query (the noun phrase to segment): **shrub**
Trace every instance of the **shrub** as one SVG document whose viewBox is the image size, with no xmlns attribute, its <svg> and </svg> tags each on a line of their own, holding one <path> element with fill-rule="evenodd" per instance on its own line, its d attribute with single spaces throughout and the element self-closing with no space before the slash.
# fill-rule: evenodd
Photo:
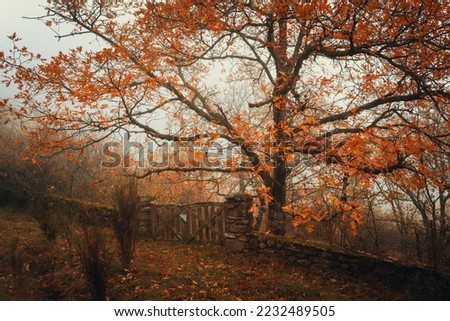
<svg viewBox="0 0 450 321">
<path fill-rule="evenodd" d="M 126 268 L 130 265 L 135 248 L 137 231 L 138 197 L 137 190 L 137 183 L 135 179 L 127 182 L 121 185 L 114 190 L 113 199 L 115 206 L 115 210 L 112 219 L 113 226 L 119 246 L 122 266 Z"/>
<path fill-rule="evenodd" d="M 55 213 L 50 210 L 48 201 L 43 194 L 35 194 L 32 200 L 30 211 L 31 216 L 38 222 L 40 228 L 48 240 L 53 241 L 55 240 L 58 232 L 58 223 L 57 218 Z"/>
<path fill-rule="evenodd" d="M 77 243 L 78 252 L 84 271 L 84 273 L 89 290 L 94 300 L 105 300 L 106 298 L 107 279 L 109 270 L 109 260 L 110 256 L 107 247 L 103 231 L 95 225 L 91 226 L 86 225 L 82 227 L 80 237 Z"/>
<path fill-rule="evenodd" d="M 24 261 L 23 256 L 20 250 L 19 249 L 19 240 L 17 237 L 11 242 L 9 252 L 9 266 L 10 268 L 15 281 L 20 281 L 20 279 L 22 275 L 24 265 Z"/>
</svg>

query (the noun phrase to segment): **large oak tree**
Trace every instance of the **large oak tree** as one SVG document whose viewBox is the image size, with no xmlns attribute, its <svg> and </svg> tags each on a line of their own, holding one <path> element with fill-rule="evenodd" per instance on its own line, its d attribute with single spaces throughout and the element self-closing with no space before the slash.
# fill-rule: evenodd
<svg viewBox="0 0 450 321">
<path fill-rule="evenodd" d="M 172 141 L 182 144 L 229 144 L 235 151 L 224 159 L 162 167 L 147 166 L 140 175 L 172 170 L 222 172 L 247 172 L 257 177 L 261 185 L 260 191 L 269 203 L 270 230 L 283 234 L 286 210 L 301 216 L 305 209 L 286 206 L 287 181 L 305 155 L 312 166 L 327 165 L 340 174 L 341 179 L 340 215 L 358 208 L 347 200 L 345 191 L 349 175 L 375 175 L 412 167 L 423 152 L 446 148 L 445 139 L 449 129 L 450 11 L 447 1 L 407 0 L 377 1 L 318 0 L 246 1 L 186 0 L 168 1 L 150 1 L 140 5 L 109 1 L 54 0 L 45 7 L 46 14 L 38 18 L 57 31 L 60 25 L 70 25 L 70 31 L 57 37 L 91 34 L 101 42 L 101 50 L 84 49 L 81 42 L 79 47 L 46 60 L 21 46 L 16 35 L 11 36 L 14 46 L 12 53 L 0 53 L 0 62 L 6 84 L 15 83 L 19 90 L 14 103 L 3 101 L 3 109 L 13 116 L 34 121 L 42 133 L 50 136 L 63 129 L 75 136 L 82 132 L 91 133 L 92 142 L 104 139 L 121 130 L 143 134 L 157 142 Z M 82 148 L 82 144 L 70 147 L 66 141 L 55 141 L 54 148 Z M 161 117 L 170 119 L 170 126 L 163 129 L 155 120 Z"/>
</svg>

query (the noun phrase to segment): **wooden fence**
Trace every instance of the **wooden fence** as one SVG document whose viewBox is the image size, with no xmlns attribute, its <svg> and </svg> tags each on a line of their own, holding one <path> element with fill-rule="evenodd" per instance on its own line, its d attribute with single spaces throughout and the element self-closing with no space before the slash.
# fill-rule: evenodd
<svg viewBox="0 0 450 321">
<path fill-rule="evenodd" d="M 209 241 L 223 243 L 225 238 L 227 203 L 193 203 L 195 204 L 177 205 L 163 205 L 153 204 L 146 207 L 142 210 L 142 216 L 140 220 L 141 231 L 145 235 L 155 240 L 175 240 L 187 242 L 194 241 Z"/>
</svg>

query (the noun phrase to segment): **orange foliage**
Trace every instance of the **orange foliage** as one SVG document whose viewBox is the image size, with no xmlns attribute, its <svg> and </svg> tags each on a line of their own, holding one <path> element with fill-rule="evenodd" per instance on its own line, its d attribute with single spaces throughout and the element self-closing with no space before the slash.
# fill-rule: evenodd
<svg viewBox="0 0 450 321">
<path fill-rule="evenodd" d="M 160 143 L 169 141 L 211 144 L 218 141 L 235 152 L 217 160 L 221 163 L 209 172 L 252 172 L 264 188 L 263 195 L 269 203 L 272 219 L 287 205 L 287 183 L 289 175 L 295 175 L 293 154 L 310 157 L 315 162 L 336 167 L 340 172 L 364 177 L 415 168 L 420 158 L 446 146 L 441 138 L 448 134 L 449 105 L 448 80 L 450 73 L 450 26 L 444 22 L 450 19 L 450 6 L 431 1 L 293 1 L 230 1 L 204 0 L 150 1 L 140 5 L 100 1 L 88 6 L 74 0 L 47 4 L 48 16 L 41 18 L 49 25 L 59 24 L 61 19 L 73 24 L 73 34 L 89 33 L 101 40 L 104 48 L 96 51 L 84 49 L 84 45 L 46 60 L 19 45 L 21 39 L 15 34 L 10 37 L 13 45 L 12 54 L 1 52 L 0 65 L 5 85 L 17 85 L 16 104 L 1 104 L 1 115 L 35 122 L 34 131 L 55 141 L 42 147 L 43 151 L 65 148 L 67 144 L 78 144 L 77 148 L 125 130 L 144 135 Z M 87 133 L 85 143 L 58 139 L 58 132 Z M 195 153 L 193 166 L 183 167 L 183 171 L 205 170 L 200 161 L 202 155 Z M 225 81 L 211 74 L 219 65 L 225 71 Z M 163 118 L 173 121 L 165 129 L 155 120 Z M 350 214 L 352 223 L 361 221 L 356 214 Z M 146 175 L 163 170 L 148 167 Z M 427 175 L 427 164 L 417 170 Z M 308 216 L 318 215 L 313 210 Z M 181 168 L 166 168 L 170 171 Z"/>
</svg>

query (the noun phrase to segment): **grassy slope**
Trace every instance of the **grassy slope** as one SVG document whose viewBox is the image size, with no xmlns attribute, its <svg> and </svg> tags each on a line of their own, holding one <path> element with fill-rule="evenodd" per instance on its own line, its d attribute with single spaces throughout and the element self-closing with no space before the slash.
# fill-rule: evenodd
<svg viewBox="0 0 450 321">
<path fill-rule="evenodd" d="M 339 300 L 408 299 L 405 294 L 393 292 L 378 284 L 367 284 L 347 276 L 334 273 L 320 274 L 308 274 L 298 268 L 285 265 L 272 258 L 240 255 L 228 252 L 224 249 L 212 244 L 190 244 L 147 241 L 139 240 L 135 257 L 129 270 L 123 271 L 119 267 L 116 243 L 110 233 L 109 248 L 112 253 L 110 265 L 111 272 L 108 281 L 108 297 L 112 300 Z M 53 243 L 47 241 L 42 235 L 36 222 L 23 212 L 9 209 L 0 209 L 0 300 L 89 300 L 90 296 L 85 284 L 81 267 L 75 251 L 66 238 L 60 237 Z M 11 249 L 15 238 L 18 245 L 15 257 L 19 259 L 20 268 L 13 269 Z"/>
</svg>

